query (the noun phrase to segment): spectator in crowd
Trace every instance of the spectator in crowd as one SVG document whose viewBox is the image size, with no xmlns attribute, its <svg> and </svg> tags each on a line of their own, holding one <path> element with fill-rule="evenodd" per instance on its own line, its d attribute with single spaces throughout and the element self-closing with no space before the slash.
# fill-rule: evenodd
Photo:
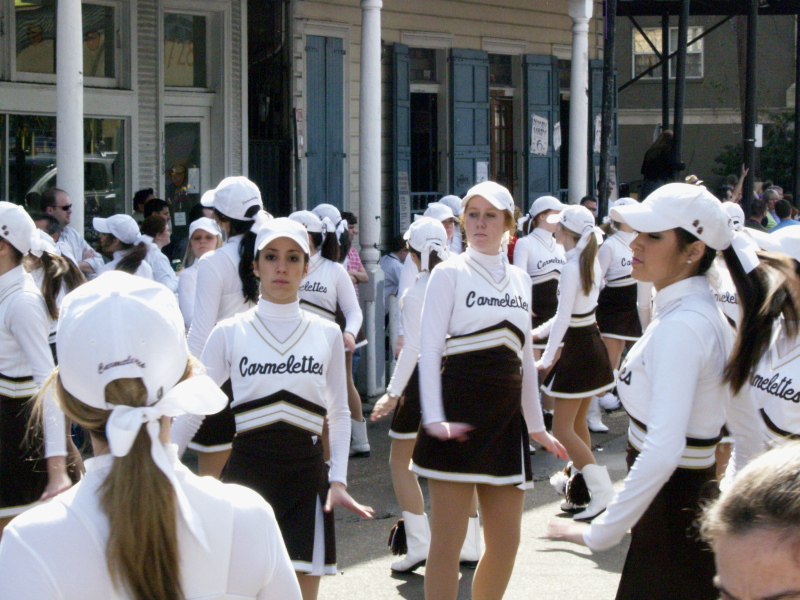
<svg viewBox="0 0 800 600">
<path fill-rule="evenodd" d="M 368 276 L 358 253 L 353 243 L 358 232 L 358 220 L 354 213 L 348 212 L 342 212 L 342 218 L 347 222 L 351 245 L 344 261 L 344 265 L 355 288 L 357 299 L 359 296 L 358 283 L 364 283 L 368 281 Z"/>
<path fill-rule="evenodd" d="M 45 232 L 52 238 L 54 242 L 58 242 L 61 233 L 63 229 L 60 223 L 53 215 L 45 213 L 37 213 L 32 216 L 37 228 Z"/>
<path fill-rule="evenodd" d="M 780 222 L 771 230 L 773 232 L 781 229 L 787 226 L 794 225 L 800 225 L 800 221 L 795 220 L 792 216 L 792 205 L 785 199 L 781 199 L 776 202 L 775 207 L 775 212 Z"/>
<path fill-rule="evenodd" d="M 151 199 L 155 197 L 153 188 L 140 189 L 134 194 L 133 201 L 133 205 L 134 211 L 132 215 L 137 223 L 141 223 L 144 219 L 144 208 L 146 203 Z"/>
<path fill-rule="evenodd" d="M 775 211 L 776 204 L 780 199 L 780 194 L 777 189 L 773 187 L 770 187 L 765 190 L 762 197 L 766 204 L 767 211 L 761 224 L 769 231 L 770 231 L 778 224 L 780 220 Z"/>
<path fill-rule="evenodd" d="M 169 220 L 171 217 L 168 203 L 165 200 L 157 198 L 151 198 L 145 203 L 144 210 L 144 219 L 154 214 L 161 216 Z"/>
<path fill-rule="evenodd" d="M 767 211 L 767 204 L 763 198 L 756 198 L 753 199 L 751 206 L 751 214 L 745 223 L 745 227 L 764 232 L 769 231 L 761 224 L 766 215 Z"/>
<path fill-rule="evenodd" d="M 580 201 L 580 205 L 584 206 L 590 211 L 596 220 L 598 215 L 597 210 L 597 198 L 590 196 L 584 196 Z"/>
<path fill-rule="evenodd" d="M 389 311 L 389 296 L 397 296 L 400 276 L 403 264 L 408 254 L 406 243 L 403 235 L 398 235 L 392 241 L 389 253 L 381 257 L 380 262 L 381 269 L 384 271 L 384 292 L 385 314 L 388 315 Z"/>
<path fill-rule="evenodd" d="M 57 245 L 63 255 L 73 260 L 85 275 L 90 276 L 96 275 L 104 264 L 103 258 L 90 247 L 81 233 L 69 226 L 72 212 L 72 204 L 66 191 L 58 188 L 51 188 L 43 193 L 40 202 L 40 210 L 56 219 L 62 228 Z"/>
</svg>

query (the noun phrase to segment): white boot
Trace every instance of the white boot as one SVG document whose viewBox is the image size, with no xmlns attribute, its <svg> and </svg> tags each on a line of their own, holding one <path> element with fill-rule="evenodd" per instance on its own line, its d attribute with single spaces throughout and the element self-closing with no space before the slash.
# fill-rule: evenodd
<svg viewBox="0 0 800 600">
<path fill-rule="evenodd" d="M 587 424 L 590 431 L 596 433 L 607 433 L 609 430 L 607 426 L 602 423 L 598 396 L 593 396 L 590 401 L 589 409 L 587 415 Z"/>
<path fill-rule="evenodd" d="M 370 457 L 370 445 L 367 437 L 366 420 L 363 420 L 359 422 L 351 419 L 351 442 L 349 456 L 352 457 Z"/>
<path fill-rule="evenodd" d="M 586 464 L 582 470 L 583 476 L 587 486 L 591 493 L 591 500 L 585 510 L 574 515 L 573 519 L 577 521 L 590 521 L 604 511 L 614 496 L 614 489 L 606 467 L 594 464 Z"/>
<path fill-rule="evenodd" d="M 392 563 L 391 569 L 396 572 L 410 572 L 425 564 L 430 544 L 430 529 L 427 515 L 423 514 L 419 515 L 402 510 L 406 538 L 407 550 L 406 556 L 402 560 Z"/>
<path fill-rule="evenodd" d="M 478 516 L 469 518 L 467 533 L 460 553 L 460 563 L 474 568 L 480 560 L 482 553 L 482 545 L 480 525 Z"/>
</svg>

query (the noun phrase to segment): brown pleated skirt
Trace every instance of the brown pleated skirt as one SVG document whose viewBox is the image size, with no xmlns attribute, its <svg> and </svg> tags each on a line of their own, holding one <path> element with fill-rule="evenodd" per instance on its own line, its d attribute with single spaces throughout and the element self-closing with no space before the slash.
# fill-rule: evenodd
<svg viewBox="0 0 800 600">
<path fill-rule="evenodd" d="M 558 279 L 552 279 L 532 286 L 532 312 L 536 315 L 532 317 L 532 328 L 535 328 L 547 322 L 556 314 L 558 305 Z M 533 341 L 533 347 L 537 349 L 542 349 L 546 348 L 548 338 Z"/>
<path fill-rule="evenodd" d="M 641 337 L 642 331 L 637 306 L 637 284 L 620 287 L 605 287 L 600 291 L 596 313 L 597 323 L 602 336 L 626 340 L 636 340 Z"/>
<path fill-rule="evenodd" d="M 389 433 L 389 436 L 396 439 L 415 439 L 421 423 L 421 413 L 418 368 L 416 366 L 404 390 L 403 396 L 397 406 L 394 414 Z"/>
<path fill-rule="evenodd" d="M 559 360 L 555 362 L 549 374 L 541 386 L 542 391 L 556 398 L 583 398 L 601 394 L 615 386 L 613 372 L 605 345 L 603 343 L 596 323 L 581 327 L 570 327 L 564 337 L 564 346 Z"/>
</svg>

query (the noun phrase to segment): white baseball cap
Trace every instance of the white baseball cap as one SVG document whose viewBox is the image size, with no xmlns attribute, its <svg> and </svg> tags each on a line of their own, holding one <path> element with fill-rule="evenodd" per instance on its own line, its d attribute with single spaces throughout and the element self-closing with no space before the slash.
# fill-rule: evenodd
<svg viewBox="0 0 800 600">
<path fill-rule="evenodd" d="M 423 217 L 430 217 L 439 220 L 440 222 L 444 222 L 448 220 L 458 221 L 458 219 L 455 215 L 452 209 L 448 206 L 439 202 L 434 202 L 429 204 L 423 214 Z"/>
<path fill-rule="evenodd" d="M 744 229 L 745 217 L 743 210 L 739 204 L 725 200 L 721 205 L 725 210 L 731 220 L 731 222 L 735 231 L 741 231 Z"/>
<path fill-rule="evenodd" d="M 304 226 L 307 231 L 311 233 L 319 233 L 323 232 L 323 220 L 316 214 L 307 210 L 301 210 L 290 214 L 288 218 L 299 223 Z"/>
<path fill-rule="evenodd" d="M 447 195 L 438 200 L 438 202 L 447 206 L 451 209 L 453 213 L 456 217 L 460 216 L 462 209 L 461 203 L 461 199 L 457 196 L 453 195 Z"/>
<path fill-rule="evenodd" d="M 549 215 L 546 220 L 550 223 L 559 223 L 568 230 L 578 234 L 583 235 L 595 228 L 595 220 L 594 216 L 589 209 L 581 205 L 568 205 L 560 213 Z"/>
<path fill-rule="evenodd" d="M 338 225 L 342 219 L 340 211 L 334 206 L 330 204 L 324 203 L 316 206 L 311 212 L 318 216 L 321 220 L 327 218 L 335 225 Z"/>
<path fill-rule="evenodd" d="M 628 197 L 622 197 L 612 202 L 609 208 L 621 206 L 625 206 L 638 204 L 638 201 L 632 198 Z"/>
<path fill-rule="evenodd" d="M 35 223 L 25 210 L 20 205 L 5 201 L 0 201 L 0 236 L 10 243 L 12 246 L 25 255 L 32 250 L 32 244 L 36 246 L 36 241 L 40 240 Z"/>
<path fill-rule="evenodd" d="M 435 251 L 441 260 L 446 260 L 449 256 L 447 235 L 442 222 L 436 218 L 423 216 L 412 223 L 404 235 L 404 238 L 412 249 L 420 253 L 421 259 L 421 270 L 424 271 L 428 270 L 428 263 L 431 250 Z"/>
<path fill-rule="evenodd" d="M 566 205 L 562 204 L 559 200 L 552 196 L 541 196 L 535 200 L 530 209 L 529 214 L 532 219 L 541 213 L 550 210 L 559 211 L 557 212 L 563 211 L 566 207 Z"/>
<path fill-rule="evenodd" d="M 652 193 L 640 204 L 616 207 L 610 209 L 612 220 L 624 222 L 638 232 L 658 232 L 676 228 L 681 228 L 694 235 L 710 247 L 717 250 L 725 249 L 730 244 L 733 232 L 728 213 L 723 209 L 719 200 L 704 187 L 683 183 L 671 183 L 660 187 Z"/>
<path fill-rule="evenodd" d="M 118 214 L 107 218 L 93 217 L 93 226 L 96 231 L 112 235 L 125 244 L 138 244 L 143 240 L 137 223 L 130 215 Z"/>
<path fill-rule="evenodd" d="M 270 220 L 260 229 L 257 235 L 255 247 L 258 252 L 272 241 L 282 237 L 288 238 L 296 242 L 305 254 L 310 254 L 308 235 L 305 227 L 299 222 L 291 218 L 283 217 Z"/>
<path fill-rule="evenodd" d="M 105 388 L 111 381 L 123 378 L 141 378 L 147 390 L 147 405 L 154 404 L 181 379 L 186 369 L 189 353 L 185 338 L 185 325 L 174 293 L 160 283 L 115 270 L 104 273 L 65 296 L 61 309 L 56 339 L 59 369 L 64 388 L 84 403 L 99 409 L 112 410 L 114 405 L 106 405 Z"/>
<path fill-rule="evenodd" d="M 200 200 L 201 205 L 207 208 L 213 207 L 213 200 L 216 189 L 212 188 L 203 193 Z"/>
<path fill-rule="evenodd" d="M 260 190 L 251 180 L 243 176 L 234 176 L 223 179 L 216 188 L 212 197 L 208 198 L 205 193 L 201 199 L 201 205 L 208 207 L 212 207 L 231 219 L 240 220 L 253 220 L 253 216 L 244 216 L 250 207 L 258 207 L 259 210 L 263 210 L 263 205 Z"/>
<path fill-rule="evenodd" d="M 217 236 L 222 237 L 222 233 L 217 223 L 213 219 L 206 217 L 201 217 L 191 223 L 189 229 L 189 238 L 198 230 L 202 230 Z"/>
<path fill-rule="evenodd" d="M 515 205 L 512 197 L 508 189 L 498 183 L 490 181 L 484 181 L 472 187 L 463 198 L 461 203 L 462 209 L 466 207 L 469 200 L 476 196 L 481 196 L 491 203 L 495 207 L 501 210 L 505 210 L 513 215 Z"/>
</svg>

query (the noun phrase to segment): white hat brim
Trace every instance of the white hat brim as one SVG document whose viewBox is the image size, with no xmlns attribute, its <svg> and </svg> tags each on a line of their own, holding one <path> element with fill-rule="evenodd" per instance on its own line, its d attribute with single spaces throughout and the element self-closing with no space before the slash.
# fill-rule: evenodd
<svg viewBox="0 0 800 600">
<path fill-rule="evenodd" d="M 92 223 L 94 229 L 100 233 L 110 234 L 112 233 L 107 223 L 108 219 L 99 217 L 94 217 Z"/>
<path fill-rule="evenodd" d="M 625 223 L 638 232 L 659 232 L 677 228 L 681 226 L 677 221 L 667 216 L 654 211 L 650 205 L 645 202 L 640 204 L 619 206 L 610 209 L 610 216 L 613 221 Z"/>
</svg>

